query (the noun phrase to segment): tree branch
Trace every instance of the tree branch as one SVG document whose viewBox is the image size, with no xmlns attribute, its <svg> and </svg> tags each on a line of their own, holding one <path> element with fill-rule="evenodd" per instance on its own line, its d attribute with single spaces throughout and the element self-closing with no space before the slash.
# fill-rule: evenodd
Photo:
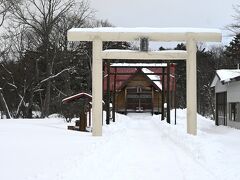
<svg viewBox="0 0 240 180">
<path fill-rule="evenodd" d="M 46 78 L 39 82 L 41 83 L 38 84 L 41 84 L 48 81 L 53 79 L 57 77 L 63 73 L 67 71 L 69 71 L 73 69 L 71 68 L 68 68 L 64 69 L 58 73 L 54 75 L 50 76 Z"/>
</svg>

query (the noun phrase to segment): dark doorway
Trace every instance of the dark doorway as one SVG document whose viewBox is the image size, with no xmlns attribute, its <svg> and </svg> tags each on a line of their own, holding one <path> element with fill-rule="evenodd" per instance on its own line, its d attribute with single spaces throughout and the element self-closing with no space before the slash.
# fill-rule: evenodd
<svg viewBox="0 0 240 180">
<path fill-rule="evenodd" d="M 226 92 L 222 92 L 220 93 L 216 93 L 216 125 L 225 125 L 226 127 L 227 123 L 227 94 Z"/>
<path fill-rule="evenodd" d="M 152 89 L 149 87 L 128 87 L 126 88 L 127 92 L 127 107 L 128 111 L 131 110 L 129 111 L 143 112 L 143 111 L 147 112 L 147 111 L 151 112 L 153 107 L 152 106 Z"/>
</svg>

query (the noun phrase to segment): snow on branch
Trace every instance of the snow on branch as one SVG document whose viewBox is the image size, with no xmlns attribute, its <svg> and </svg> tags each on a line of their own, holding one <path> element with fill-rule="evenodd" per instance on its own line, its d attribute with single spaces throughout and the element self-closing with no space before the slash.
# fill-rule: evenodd
<svg viewBox="0 0 240 180">
<path fill-rule="evenodd" d="M 58 92 L 64 96 L 67 96 L 65 93 L 60 90 L 55 86 L 52 84 L 53 88 L 58 91 Z"/>
<path fill-rule="evenodd" d="M 2 63 L 1 65 L 6 72 L 11 75 L 12 75 L 12 71 L 11 73 Z"/>
<path fill-rule="evenodd" d="M 48 81 L 57 77 L 63 73 L 67 71 L 69 71 L 73 69 L 73 67 L 69 68 L 64 69 L 58 73 L 54 75 L 52 75 L 46 78 L 39 82 L 39 84 L 41 84 Z"/>
<path fill-rule="evenodd" d="M 6 83 L 9 85 L 16 89 L 17 89 L 17 86 L 11 83 Z"/>
</svg>

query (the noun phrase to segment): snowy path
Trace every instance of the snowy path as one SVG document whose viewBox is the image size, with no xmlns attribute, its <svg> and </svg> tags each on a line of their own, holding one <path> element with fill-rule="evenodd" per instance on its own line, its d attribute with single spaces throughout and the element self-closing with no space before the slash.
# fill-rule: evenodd
<svg viewBox="0 0 240 180">
<path fill-rule="evenodd" d="M 125 179 L 134 180 L 156 180 L 161 179 L 176 180 L 187 179 L 191 180 L 198 179 L 216 179 L 202 166 L 189 155 L 177 146 L 161 133 L 161 129 L 157 128 L 155 122 L 151 120 L 152 116 L 148 115 L 143 117 L 138 114 L 130 114 L 131 116 L 123 127 L 121 125 L 117 131 L 108 129 L 106 134 L 104 134 L 106 141 L 102 144 L 98 144 L 89 156 L 82 157 L 81 159 L 73 159 L 77 162 L 75 167 L 66 171 L 58 172 L 57 177 L 55 173 L 51 178 L 51 174 L 40 176 L 39 180 L 46 176 L 48 180 L 52 179 L 82 179 L 86 177 L 90 180 L 96 179 L 101 180 L 121 180 Z"/>
<path fill-rule="evenodd" d="M 212 126 L 209 120 L 201 122 L 201 124 L 198 138 L 187 136 L 180 122 L 178 126 L 168 125 L 160 121 L 159 115 L 153 117 L 148 114 L 129 114 L 129 116 L 118 115 L 117 123 L 113 123 L 109 126 L 104 126 L 103 133 L 103 137 L 93 137 L 88 133 L 83 133 L 71 131 L 66 131 L 66 124 L 59 120 L 54 119 L 44 120 L 4 120 L 0 121 L 0 140 L 1 144 L 6 143 L 0 149 L 0 179 L 9 180 L 74 180 L 78 179 L 91 180 L 155 180 L 163 179 L 174 180 L 203 180 L 237 179 L 240 177 L 238 171 L 240 157 L 237 153 L 240 148 L 238 141 L 227 135 L 233 133 L 236 137 L 240 137 L 239 131 L 234 130 L 224 127 L 223 129 Z M 225 137 L 224 146 L 231 138 L 235 149 L 223 149 L 219 139 Z M 226 169 L 234 161 L 234 169 Z M 228 155 L 235 153 L 234 158 Z M 221 135 L 225 132 L 225 136 Z"/>
<path fill-rule="evenodd" d="M 128 179 L 135 180 L 144 179 L 153 180 L 161 179 L 176 180 L 187 179 L 191 180 L 198 179 L 217 179 L 189 155 L 184 152 L 160 132 L 162 130 L 158 128 L 150 115 L 142 117 L 142 114 L 133 114 L 129 120 L 128 125 L 121 133 L 117 133 L 109 139 L 108 143 L 103 147 L 96 151 L 91 161 L 95 161 L 93 169 L 95 173 L 89 176 L 90 179 L 94 179 L 97 177 L 102 180 L 107 179 L 117 180 Z"/>
</svg>

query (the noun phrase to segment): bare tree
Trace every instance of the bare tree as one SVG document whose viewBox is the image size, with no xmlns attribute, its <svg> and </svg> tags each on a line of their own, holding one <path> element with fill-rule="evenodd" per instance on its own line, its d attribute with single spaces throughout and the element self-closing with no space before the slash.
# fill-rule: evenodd
<svg viewBox="0 0 240 180">
<path fill-rule="evenodd" d="M 240 33 L 240 4 L 236 4 L 238 5 L 234 5 L 233 8 L 235 12 L 235 15 L 233 15 L 234 23 L 232 23 L 228 25 L 227 25 L 226 29 L 229 30 L 235 34 L 233 35 L 238 34 Z"/>
<path fill-rule="evenodd" d="M 7 119 L 11 118 L 11 116 L 6 102 L 4 97 L 2 93 L 2 88 L 0 88 L 0 103 L 6 115 Z"/>
<path fill-rule="evenodd" d="M 7 15 L 7 14 L 9 11 L 11 4 L 12 3 L 18 4 L 17 3 L 20 1 L 18 0 L 0 0 L 0 26 L 2 26 Z"/>
<path fill-rule="evenodd" d="M 21 25 L 24 25 L 28 27 L 38 39 L 37 43 L 41 46 L 43 57 L 46 62 L 46 78 L 51 77 L 52 73 L 54 61 L 54 55 L 50 57 L 50 52 L 53 48 L 53 40 L 52 36 L 54 29 L 56 25 L 65 14 L 67 12 L 75 5 L 73 0 L 64 1 L 58 0 L 28 0 L 20 5 L 12 3 L 11 10 L 13 16 L 13 20 L 14 20 Z M 45 97 L 42 109 L 42 117 L 48 116 L 49 112 L 50 99 L 51 95 L 51 78 L 49 78 L 46 83 L 45 92 Z"/>
<path fill-rule="evenodd" d="M 0 27 L 2 26 L 10 9 L 10 5 L 12 0 L 0 0 Z M 5 113 L 7 118 L 11 118 L 11 117 L 8 106 L 5 100 L 4 96 L 2 92 L 2 88 L 0 86 L 0 103 Z M 7 46 L 4 42 L 3 44 L 3 39 L 2 41 L 3 45 L 2 45 L 0 49 L 1 49 L 0 52 L 0 58 L 4 57 L 5 55 L 6 57 L 6 53 L 7 55 L 10 48 L 10 45 L 8 44 Z"/>
<path fill-rule="evenodd" d="M 67 30 L 73 27 L 83 27 L 91 25 L 90 20 L 93 18 L 94 12 L 84 0 L 77 3 L 73 0 L 64 0 L 66 1 L 58 0 L 26 0 L 19 4 L 14 4 L 12 1 L 10 7 L 12 22 L 12 26 L 16 29 L 22 28 L 23 32 L 12 33 L 18 36 L 15 40 L 18 47 L 14 47 L 13 54 L 17 52 L 17 56 L 21 57 L 25 49 L 30 49 L 38 52 L 39 56 L 36 60 L 35 67 L 36 72 L 35 79 L 36 82 L 31 86 L 33 93 L 39 93 L 41 102 L 42 102 L 42 117 L 48 116 L 51 96 L 51 87 L 53 87 L 63 94 L 57 87 L 53 85 L 54 79 L 63 74 L 68 75 L 67 71 L 72 71 L 73 67 L 67 67 L 63 69 L 56 69 L 55 64 L 59 57 L 59 51 L 68 51 L 69 44 L 67 40 Z M 41 72 L 39 65 L 43 60 L 46 68 Z M 41 100 L 42 96 L 45 99 Z M 16 46 L 14 42 L 14 46 Z"/>
</svg>

